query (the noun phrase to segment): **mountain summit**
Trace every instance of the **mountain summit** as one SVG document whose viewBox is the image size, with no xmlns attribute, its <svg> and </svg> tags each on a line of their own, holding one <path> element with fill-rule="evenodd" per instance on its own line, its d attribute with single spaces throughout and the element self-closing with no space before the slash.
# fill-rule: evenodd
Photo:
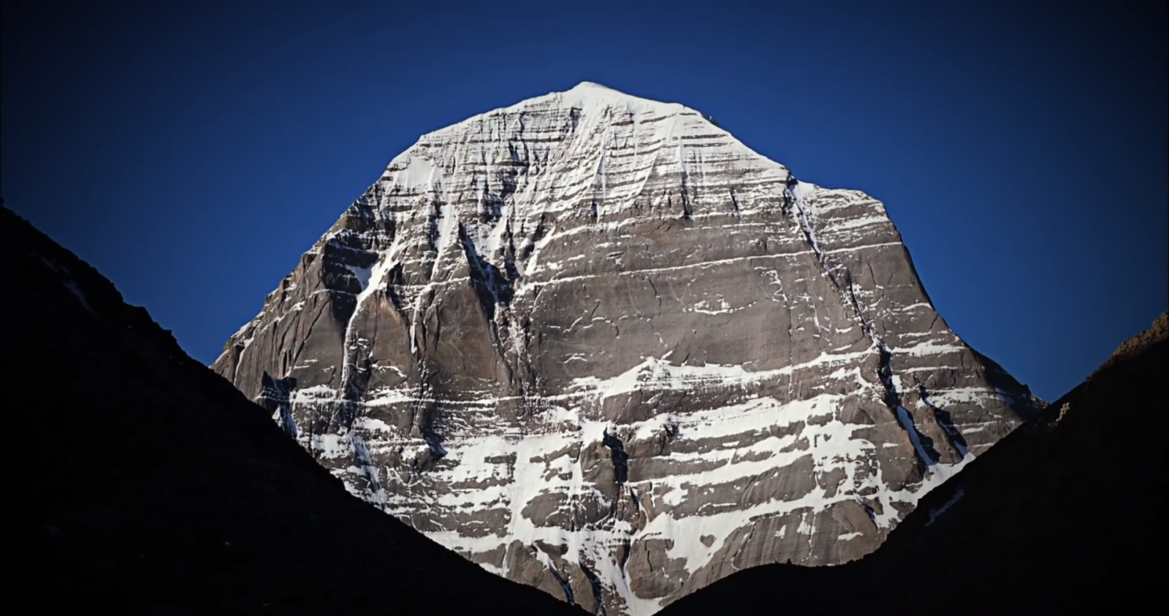
<svg viewBox="0 0 1169 616">
<path fill-rule="evenodd" d="M 259 398 L 288 432 L 355 494 L 491 571 L 542 589 L 594 613 L 644 615 L 740 569 L 777 562 L 823 566 L 869 554 L 926 493 L 1037 411 L 1043 405 L 999 366 L 961 341 L 934 310 L 884 205 L 859 191 L 823 188 L 795 178 L 788 168 L 754 152 L 693 108 L 641 99 L 590 82 L 483 114 L 427 135 L 394 159 L 266 299 L 260 313 L 230 338 L 213 368 L 249 396 Z"/>
</svg>

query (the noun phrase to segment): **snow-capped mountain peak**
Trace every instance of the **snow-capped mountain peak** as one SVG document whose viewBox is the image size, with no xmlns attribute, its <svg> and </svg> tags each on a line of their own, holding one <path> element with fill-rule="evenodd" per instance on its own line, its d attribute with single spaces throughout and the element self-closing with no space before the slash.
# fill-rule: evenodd
<svg viewBox="0 0 1169 616">
<path fill-rule="evenodd" d="M 280 423 L 357 494 L 491 571 L 534 585 L 593 611 L 647 616 L 671 600 L 745 567 L 784 560 L 813 565 L 841 562 L 871 552 L 920 496 L 1011 430 L 1037 407 L 1025 387 L 959 340 L 932 308 L 883 204 L 857 191 L 828 189 L 802 182 L 689 107 L 640 99 L 585 81 L 572 88 L 478 115 L 426 135 L 400 155 L 303 257 L 300 264 L 266 300 L 262 312 L 230 339 L 214 368 L 250 396 L 262 396 L 263 382 L 289 384 L 269 406 Z"/>
</svg>

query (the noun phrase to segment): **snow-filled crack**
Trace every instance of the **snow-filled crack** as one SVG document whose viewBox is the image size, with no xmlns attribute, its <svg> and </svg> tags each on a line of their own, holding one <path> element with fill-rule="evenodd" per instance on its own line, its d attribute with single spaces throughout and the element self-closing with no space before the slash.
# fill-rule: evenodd
<svg viewBox="0 0 1169 616">
<path fill-rule="evenodd" d="M 369 502 L 380 509 L 384 509 L 386 504 L 386 496 L 378 477 L 378 468 L 371 459 L 366 443 L 359 435 L 350 430 L 348 436 L 352 448 L 367 482 L 370 495 Z"/>
<path fill-rule="evenodd" d="M 919 397 L 923 404 L 933 411 L 935 417 L 939 425 L 946 434 L 950 441 L 961 457 L 965 458 L 968 454 L 968 448 L 967 443 L 962 435 L 954 425 L 950 414 L 946 411 L 935 405 L 930 401 L 928 392 L 923 385 L 919 385 Z"/>
<path fill-rule="evenodd" d="M 270 401 L 277 406 L 278 422 L 281 427 L 295 442 L 298 438 L 298 429 L 290 407 L 290 393 L 296 384 L 296 379 L 290 377 L 278 379 L 271 377 L 267 372 L 263 372 L 261 382 L 261 397 Z"/>
<path fill-rule="evenodd" d="M 840 284 L 824 251 L 820 246 L 807 212 L 807 206 L 803 201 L 802 190 L 794 176 L 789 175 L 784 191 L 786 208 L 801 230 L 821 265 L 823 273 L 844 299 L 844 303 L 852 312 L 879 356 L 878 377 L 884 389 L 884 402 L 908 435 L 915 452 L 926 469 L 936 468 L 937 459 L 924 445 L 923 436 L 916 427 L 909 412 L 902 405 L 900 392 L 892 370 L 892 351 L 877 332 L 873 324 L 866 316 L 867 312 L 860 299 L 858 285 L 852 282 L 845 269 L 847 286 Z"/>
</svg>

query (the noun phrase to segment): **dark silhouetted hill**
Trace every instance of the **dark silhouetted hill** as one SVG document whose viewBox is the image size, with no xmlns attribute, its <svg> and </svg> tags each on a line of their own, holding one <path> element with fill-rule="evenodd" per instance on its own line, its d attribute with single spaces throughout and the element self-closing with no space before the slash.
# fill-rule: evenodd
<svg viewBox="0 0 1169 616">
<path fill-rule="evenodd" d="M 348 494 L 342 485 L 281 431 L 268 415 L 220 377 L 186 355 L 170 334 L 154 323 L 146 310 L 126 305 L 110 281 L 8 210 L 0 207 L 0 251 L 9 326 L 5 347 L 6 413 L 25 445 L 10 466 L 27 484 L 18 504 L 31 503 L 31 534 L 17 538 L 30 552 L 16 561 L 24 582 L 14 590 L 27 592 L 39 612 L 61 614 L 64 607 L 113 608 L 111 613 L 188 614 L 244 613 L 557 615 L 583 613 L 541 591 L 497 577 Z"/>
<path fill-rule="evenodd" d="M 974 614 L 1061 613 L 1099 610 L 1125 612 L 1128 605 L 1141 610 L 1157 604 L 1164 536 L 1157 518 L 1164 501 L 1163 417 L 1169 406 L 1165 385 L 1169 377 L 1169 314 L 1162 314 L 1150 329 L 1126 340 L 1109 360 L 1084 382 L 1000 442 L 956 476 L 926 496 L 873 555 L 838 567 L 816 568 L 774 565 L 745 570 L 669 605 L 660 616 L 692 616 L 722 613 L 746 615 L 875 614 Z"/>
</svg>

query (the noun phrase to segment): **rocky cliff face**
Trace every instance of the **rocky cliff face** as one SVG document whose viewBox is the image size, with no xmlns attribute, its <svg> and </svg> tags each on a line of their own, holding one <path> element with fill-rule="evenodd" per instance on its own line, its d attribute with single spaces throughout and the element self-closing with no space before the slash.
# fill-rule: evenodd
<svg viewBox="0 0 1169 616">
<path fill-rule="evenodd" d="M 992 361 L 962 343 L 935 311 L 882 204 L 862 192 L 816 187 L 754 152 L 693 109 L 628 96 L 594 84 L 583 85 L 493 111 L 421 137 L 346 211 L 266 300 L 260 314 L 232 337 L 212 367 L 249 396 L 266 398 L 276 420 L 354 493 L 490 570 L 555 594 L 594 613 L 649 615 L 676 598 L 740 569 L 780 561 L 816 565 L 845 562 L 872 551 L 921 496 L 1037 411 L 1042 404 Z"/>
<path fill-rule="evenodd" d="M 2 371 L 5 389 L 27 393 L 9 407 L 37 442 L 28 450 L 34 471 L 18 474 L 14 504 L 22 539 L 16 543 L 17 578 L 12 590 L 46 613 L 74 613 L 82 606 L 122 614 L 334 614 L 565 616 L 584 614 L 541 592 L 493 576 L 350 495 L 342 485 L 269 421 L 266 413 L 205 367 L 191 359 L 144 309 L 126 305 L 113 285 L 91 267 L 0 206 L 0 274 L 7 283 L 8 315 L 20 323 L 5 338 L 5 349 L 15 358 Z"/>
</svg>

